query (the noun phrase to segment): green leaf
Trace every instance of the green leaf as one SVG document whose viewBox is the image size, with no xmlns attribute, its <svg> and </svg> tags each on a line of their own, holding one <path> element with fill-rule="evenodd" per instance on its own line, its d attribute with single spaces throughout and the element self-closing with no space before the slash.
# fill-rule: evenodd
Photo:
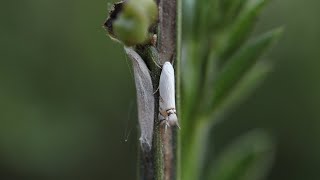
<svg viewBox="0 0 320 180">
<path fill-rule="evenodd" d="M 195 39 L 207 39 L 210 32 L 210 35 L 215 29 L 214 27 L 218 22 L 220 18 L 221 14 L 220 3 L 221 0 L 209 0 L 211 1 L 205 0 L 200 0 L 196 2 L 196 15 L 194 18 L 194 25 L 195 31 L 193 35 L 194 35 Z"/>
<path fill-rule="evenodd" d="M 232 55 L 247 39 L 249 36 L 253 28 L 256 21 L 257 16 L 261 13 L 261 11 L 268 1 L 269 0 L 249 0 L 246 5 L 243 9 L 239 16 L 231 27 L 229 31 L 228 31 L 223 35 L 222 36 L 222 43 L 219 49 L 218 50 L 218 54 L 219 52 L 222 62 L 222 63 L 226 61 L 226 59 Z M 235 7 L 235 11 L 236 9 L 238 7 Z M 240 3 L 238 6 L 241 5 Z"/>
<path fill-rule="evenodd" d="M 190 38 L 193 29 L 195 13 L 196 7 L 195 9 L 196 0 L 184 0 L 186 1 L 181 1 L 182 5 L 182 12 L 183 16 L 182 21 L 182 27 L 184 35 L 184 39 L 186 39 Z"/>
<path fill-rule="evenodd" d="M 139 44 L 145 43 L 148 39 L 148 32 L 149 28 L 157 19 L 157 7 L 156 3 L 152 0 L 135 0 L 133 1 L 129 1 L 117 3 L 114 4 L 113 9 L 109 13 L 109 17 L 105 23 L 105 28 L 107 29 L 110 36 L 113 39 L 121 42 L 127 46 L 133 46 Z"/>
<path fill-rule="evenodd" d="M 264 133 L 260 132 L 252 132 L 239 139 L 234 143 L 228 147 L 223 152 L 215 161 L 210 168 L 205 177 L 208 180 L 257 180 L 262 178 L 270 167 L 272 160 L 273 160 L 274 150 L 273 144 L 269 136 Z"/>
<path fill-rule="evenodd" d="M 214 123 L 220 122 L 219 121 L 223 115 L 229 112 L 232 108 L 240 103 L 240 102 L 248 97 L 252 91 L 256 89 L 263 81 L 267 76 L 271 70 L 272 69 L 270 65 L 271 64 L 269 64 L 265 62 L 259 62 L 256 64 L 246 73 L 244 75 L 234 87 L 227 97 L 226 97 L 221 105 L 211 113 L 210 117 L 216 121 Z"/>
<path fill-rule="evenodd" d="M 233 22 L 239 14 L 241 11 L 243 7 L 247 2 L 249 0 L 227 0 L 223 1 L 224 10 L 223 21 L 224 21 L 223 24 L 227 24 L 226 25 Z"/>
<path fill-rule="evenodd" d="M 267 33 L 258 38 L 254 41 L 245 46 L 241 49 L 232 57 L 228 61 L 228 62 L 219 74 L 214 84 L 212 97 L 211 101 L 212 105 L 209 111 L 211 111 L 220 106 L 228 96 L 232 90 L 239 81 L 256 63 L 261 56 L 279 37 L 283 29 L 280 28 Z"/>
</svg>

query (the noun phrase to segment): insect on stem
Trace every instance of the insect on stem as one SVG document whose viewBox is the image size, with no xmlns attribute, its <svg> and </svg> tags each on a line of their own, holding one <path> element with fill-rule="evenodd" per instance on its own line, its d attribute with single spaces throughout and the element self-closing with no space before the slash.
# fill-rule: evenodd
<svg viewBox="0 0 320 180">
<path fill-rule="evenodd" d="M 145 151 L 150 151 L 152 147 L 153 126 L 154 124 L 154 99 L 152 82 L 150 74 L 148 69 L 145 63 L 138 53 L 131 48 L 125 46 L 125 51 L 127 55 L 132 62 L 137 95 L 138 115 L 141 134 L 140 140 L 142 149 Z"/>
<path fill-rule="evenodd" d="M 175 80 L 174 69 L 171 63 L 169 62 L 165 62 L 162 68 L 162 71 L 160 76 L 159 87 L 160 98 L 159 99 L 159 120 L 161 121 L 165 121 L 166 127 L 177 126 L 180 128 L 178 121 L 177 115 L 176 114 L 175 93 Z"/>
</svg>

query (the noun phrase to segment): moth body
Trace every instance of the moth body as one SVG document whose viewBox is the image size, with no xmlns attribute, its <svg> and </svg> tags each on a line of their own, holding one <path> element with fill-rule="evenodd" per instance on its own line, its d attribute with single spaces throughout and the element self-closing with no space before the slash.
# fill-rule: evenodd
<svg viewBox="0 0 320 180">
<path fill-rule="evenodd" d="M 146 151 L 150 151 L 152 147 L 153 128 L 154 124 L 154 100 L 153 87 L 151 77 L 148 69 L 145 63 L 138 53 L 131 48 L 125 46 L 125 51 L 129 58 L 132 62 L 135 82 L 137 95 L 138 115 L 139 122 L 141 134 L 140 140 L 142 149 Z"/>
<path fill-rule="evenodd" d="M 159 101 L 159 120 L 163 120 L 166 122 L 166 126 L 178 126 L 179 128 L 178 119 L 176 114 L 175 95 L 175 81 L 174 70 L 172 64 L 169 62 L 165 62 L 162 68 L 162 71 L 160 76 L 159 87 L 160 98 Z"/>
</svg>

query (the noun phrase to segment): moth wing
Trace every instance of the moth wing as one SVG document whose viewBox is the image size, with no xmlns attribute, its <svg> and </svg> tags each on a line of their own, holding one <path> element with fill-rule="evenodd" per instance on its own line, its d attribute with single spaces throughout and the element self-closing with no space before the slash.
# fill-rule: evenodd
<svg viewBox="0 0 320 180">
<path fill-rule="evenodd" d="M 125 51 L 127 55 L 132 62 L 137 95 L 138 113 L 139 122 L 141 133 L 140 139 L 142 148 L 146 150 L 150 150 L 152 145 L 152 141 L 154 121 L 154 102 L 153 87 L 151 77 L 148 69 L 145 63 L 138 53 L 131 48 L 125 47 Z"/>
<path fill-rule="evenodd" d="M 175 108 L 175 79 L 173 66 L 168 62 L 166 62 L 163 66 L 162 71 L 160 76 L 159 87 L 159 92 L 162 99 L 162 102 L 160 102 L 160 106 L 165 110 L 172 108 Z"/>
</svg>

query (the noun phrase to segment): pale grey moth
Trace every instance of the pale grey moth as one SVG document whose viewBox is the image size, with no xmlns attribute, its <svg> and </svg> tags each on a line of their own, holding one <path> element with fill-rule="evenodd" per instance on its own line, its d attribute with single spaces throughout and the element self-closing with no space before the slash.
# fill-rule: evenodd
<svg viewBox="0 0 320 180">
<path fill-rule="evenodd" d="M 152 146 L 152 141 L 154 121 L 154 100 L 153 87 L 151 77 L 149 71 L 145 63 L 138 53 L 133 50 L 133 49 L 128 47 L 124 47 L 126 53 L 129 58 L 132 62 L 133 66 L 134 77 L 136 88 L 137 98 L 138 112 L 138 116 L 141 134 L 140 140 L 142 148 L 145 150 L 150 150 Z"/>
</svg>

